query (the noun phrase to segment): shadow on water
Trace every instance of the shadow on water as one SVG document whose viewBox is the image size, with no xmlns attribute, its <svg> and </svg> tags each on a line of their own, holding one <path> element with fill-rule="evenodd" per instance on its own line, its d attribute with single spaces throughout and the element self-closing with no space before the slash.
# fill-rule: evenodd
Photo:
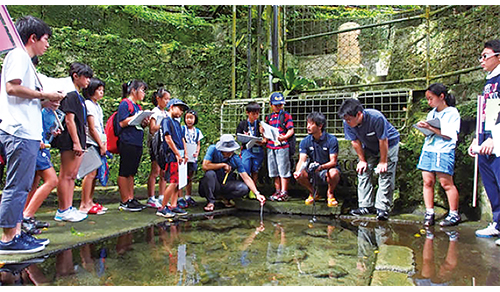
<svg viewBox="0 0 500 292">
<path fill-rule="evenodd" d="M 415 225 L 395 225 L 354 220 L 350 221 L 333 220 L 320 218 L 315 223 L 308 217 L 266 215 L 262 223 L 256 213 L 235 216 L 210 218 L 202 221 L 166 222 L 137 232 L 63 251 L 47 258 L 35 259 L 25 263 L 9 264 L 0 267 L 0 285 L 126 285 L 137 286 L 146 285 L 249 286 L 270 285 L 293 286 L 303 285 L 314 286 L 361 286 L 370 285 L 371 276 L 376 267 L 378 249 L 382 244 L 406 246 L 413 250 L 415 263 L 415 273 L 409 276 L 415 285 L 500 285 L 499 274 L 500 250 L 491 239 L 474 238 L 474 230 L 459 226 L 451 230 L 424 230 Z"/>
</svg>

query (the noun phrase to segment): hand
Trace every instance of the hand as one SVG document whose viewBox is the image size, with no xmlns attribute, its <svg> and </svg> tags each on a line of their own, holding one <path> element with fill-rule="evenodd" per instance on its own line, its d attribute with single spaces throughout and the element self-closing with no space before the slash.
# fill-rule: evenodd
<svg viewBox="0 0 500 292">
<path fill-rule="evenodd" d="M 106 145 L 105 143 L 101 143 L 101 145 L 99 147 L 100 151 L 100 155 L 102 156 L 106 155 Z"/>
<path fill-rule="evenodd" d="M 293 175 L 296 180 L 300 178 L 301 174 L 302 173 L 297 171 L 293 173 Z"/>
<path fill-rule="evenodd" d="M 286 139 L 285 135 L 281 134 L 277 136 L 279 137 L 277 138 L 279 142 L 287 141 L 287 137 Z"/>
<path fill-rule="evenodd" d="M 366 170 L 368 166 L 367 162 L 363 161 L 359 161 L 356 168 L 357 173 L 360 174 L 366 171 Z"/>
<path fill-rule="evenodd" d="M 198 157 L 199 153 L 197 151 L 193 153 L 193 157 L 196 158 Z"/>
<path fill-rule="evenodd" d="M 423 121 L 421 121 L 417 123 L 417 126 L 421 128 L 429 129 L 430 127 L 430 126 L 427 122 Z"/>
<path fill-rule="evenodd" d="M 75 154 L 75 155 L 79 157 L 79 156 L 83 155 L 84 151 L 81 147 L 80 144 L 74 143 L 73 146 L 73 150 Z"/>
<path fill-rule="evenodd" d="M 231 170 L 231 166 L 228 164 L 224 163 L 224 166 L 222 167 L 226 173 L 230 172 Z"/>
<path fill-rule="evenodd" d="M 488 139 L 484 141 L 481 145 L 481 150 L 480 148 L 479 154 L 484 155 L 491 155 L 493 151 L 494 147 L 493 139 L 492 138 L 488 138 Z"/>
<path fill-rule="evenodd" d="M 317 162 L 312 162 L 314 163 L 310 163 L 308 167 L 308 172 L 310 172 L 310 173 L 318 171 L 318 170 L 321 165 Z"/>
<path fill-rule="evenodd" d="M 144 119 L 141 124 L 142 127 L 145 128 L 148 126 L 149 126 L 150 121 L 151 117 L 148 117 Z"/>
<path fill-rule="evenodd" d="M 387 162 L 379 162 L 379 164 L 378 164 L 376 169 L 376 173 L 383 173 L 387 172 L 387 168 L 388 166 Z"/>
<path fill-rule="evenodd" d="M 265 196 L 261 195 L 263 194 L 258 193 L 257 195 L 256 193 L 256 197 L 258 201 L 259 201 L 261 206 L 263 206 L 264 205 L 266 200 Z"/>
<path fill-rule="evenodd" d="M 474 138 L 470 145 L 468 149 L 468 154 L 472 157 L 476 157 L 477 153 L 474 151 L 473 150 L 478 147 L 478 142 L 476 138 Z"/>
<path fill-rule="evenodd" d="M 41 104 L 43 108 L 47 108 L 54 111 L 54 110 L 58 109 L 60 105 L 59 101 L 42 100 Z"/>
<path fill-rule="evenodd" d="M 53 92 L 49 93 L 43 92 L 42 97 L 44 99 L 48 99 L 50 101 L 54 101 L 58 102 L 64 98 L 66 96 L 61 92 Z"/>
</svg>

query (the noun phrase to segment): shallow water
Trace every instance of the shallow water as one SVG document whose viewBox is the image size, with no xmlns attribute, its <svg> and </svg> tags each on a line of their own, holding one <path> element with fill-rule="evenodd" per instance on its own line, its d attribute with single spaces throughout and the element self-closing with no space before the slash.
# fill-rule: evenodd
<svg viewBox="0 0 500 292">
<path fill-rule="evenodd" d="M 407 246 L 413 250 L 415 258 L 415 273 L 410 277 L 416 285 L 500 285 L 500 247 L 494 245 L 494 239 L 480 239 L 475 237 L 473 229 L 460 226 L 446 233 L 436 228 L 432 234 L 415 225 L 397 225 L 385 223 L 369 223 L 365 221 L 344 221 L 319 218 L 318 222 L 311 223 L 310 217 L 271 215 L 266 214 L 261 225 L 258 213 L 246 213 L 238 216 L 218 217 L 206 220 L 162 224 L 114 238 L 64 251 L 50 257 L 16 265 L 6 265 L 0 269 L 0 284 L 5 285 L 189 285 L 247 286 L 271 285 L 294 286 L 300 285 L 343 286 L 360 286 L 369 285 L 374 268 L 378 247 L 382 244 Z"/>
</svg>

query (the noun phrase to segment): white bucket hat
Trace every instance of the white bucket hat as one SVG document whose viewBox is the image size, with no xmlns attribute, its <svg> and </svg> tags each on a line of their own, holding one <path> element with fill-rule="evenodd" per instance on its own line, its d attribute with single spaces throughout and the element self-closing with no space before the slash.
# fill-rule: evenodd
<svg viewBox="0 0 500 292">
<path fill-rule="evenodd" d="M 235 140 L 232 134 L 223 134 L 220 138 L 220 139 L 216 144 L 216 149 L 222 152 L 232 152 L 240 148 L 240 146 Z"/>
</svg>

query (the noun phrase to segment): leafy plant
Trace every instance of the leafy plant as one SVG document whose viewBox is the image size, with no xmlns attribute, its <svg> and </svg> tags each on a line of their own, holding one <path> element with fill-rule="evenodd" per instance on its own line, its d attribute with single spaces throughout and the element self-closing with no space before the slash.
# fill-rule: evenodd
<svg viewBox="0 0 500 292">
<path fill-rule="evenodd" d="M 283 94 L 286 98 L 290 93 L 303 90 L 303 89 L 312 88 L 316 87 L 316 83 L 314 80 L 308 79 L 298 75 L 298 69 L 290 67 L 286 70 L 286 73 L 281 72 L 277 67 L 272 64 L 266 59 L 264 59 L 267 64 L 271 69 L 271 73 L 273 77 L 272 82 L 275 83 L 279 83 L 283 89 Z"/>
</svg>

